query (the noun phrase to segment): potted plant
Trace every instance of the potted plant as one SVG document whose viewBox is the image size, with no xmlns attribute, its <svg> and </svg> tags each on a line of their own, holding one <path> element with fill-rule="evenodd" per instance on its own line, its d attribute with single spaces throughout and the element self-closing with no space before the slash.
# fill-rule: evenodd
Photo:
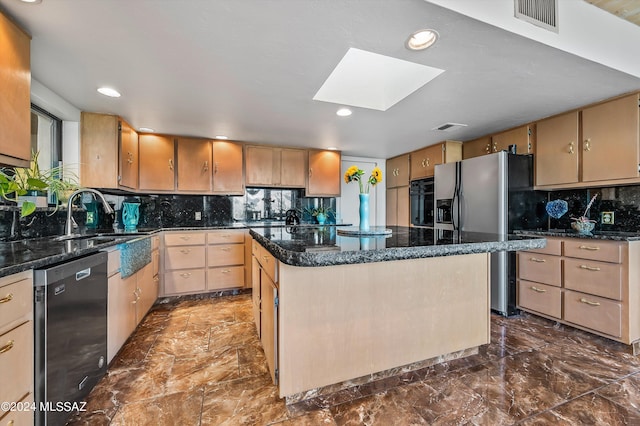
<svg viewBox="0 0 640 426">
<path fill-rule="evenodd" d="M 308 209 L 306 209 L 308 213 L 312 216 L 316 218 L 318 224 L 322 225 L 326 222 L 327 218 L 327 215 L 333 211 L 330 207 L 318 206 L 320 207 L 315 207 Z"/>
<path fill-rule="evenodd" d="M 587 215 L 598 194 L 595 194 L 591 199 L 587 206 L 583 215 L 577 218 L 571 216 L 572 221 L 571 225 L 574 230 L 581 234 L 590 234 L 593 229 L 594 229 L 596 221 L 589 219 Z"/>
</svg>

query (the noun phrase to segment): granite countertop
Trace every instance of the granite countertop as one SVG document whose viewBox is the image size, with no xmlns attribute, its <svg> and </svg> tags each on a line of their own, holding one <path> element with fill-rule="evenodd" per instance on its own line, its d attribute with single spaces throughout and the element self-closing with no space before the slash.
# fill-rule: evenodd
<svg viewBox="0 0 640 426">
<path fill-rule="evenodd" d="M 513 251 L 544 247 L 547 243 L 544 238 L 519 235 L 502 236 L 494 234 L 441 231 L 425 228 L 389 227 L 393 232 L 390 236 L 370 237 L 355 237 L 338 235 L 336 226 L 301 227 L 267 227 L 251 229 L 250 234 L 281 262 L 295 266 L 325 266 L 399 260 L 500 251 L 504 250 Z"/>
<path fill-rule="evenodd" d="M 580 234 L 571 230 L 549 230 L 547 231 L 515 231 L 515 235 L 527 235 L 547 237 L 577 238 L 584 239 L 612 240 L 615 241 L 640 241 L 640 232 L 601 231 L 594 231 L 590 234 Z"/>
</svg>

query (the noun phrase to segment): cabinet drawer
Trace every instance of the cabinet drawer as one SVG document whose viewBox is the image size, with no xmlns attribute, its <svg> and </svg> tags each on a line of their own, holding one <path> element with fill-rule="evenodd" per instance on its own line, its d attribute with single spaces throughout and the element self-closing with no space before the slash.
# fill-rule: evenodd
<svg viewBox="0 0 640 426">
<path fill-rule="evenodd" d="M 216 289 L 220 289 L 238 287 L 244 287 L 244 266 L 233 266 L 231 267 L 208 268 L 207 287 L 209 290 Z"/>
<path fill-rule="evenodd" d="M 206 233 L 179 233 L 171 232 L 164 235 L 164 242 L 166 246 L 193 245 L 205 245 Z"/>
<path fill-rule="evenodd" d="M 28 320 L 32 319 L 31 316 L 33 300 L 33 289 L 32 280 L 28 278 L 24 278 L 23 280 L 7 285 L 0 287 L 0 330 L 6 329 Z"/>
<path fill-rule="evenodd" d="M 559 287 L 561 286 L 561 258 L 556 256 L 525 252 L 521 252 L 518 256 L 518 274 L 521 279 L 543 283 Z"/>
<path fill-rule="evenodd" d="M 244 243 L 244 231 L 236 231 L 221 231 L 211 232 L 207 234 L 207 240 L 208 244 L 221 244 L 240 243 Z"/>
<path fill-rule="evenodd" d="M 565 290 L 564 299 L 564 319 L 569 322 L 601 332 L 616 337 L 621 337 L 621 323 L 622 303 L 620 302 L 576 292 L 569 290 Z"/>
<path fill-rule="evenodd" d="M 189 270 L 175 271 L 165 273 L 164 279 L 165 291 L 166 294 L 184 293 L 202 291 L 206 289 L 205 273 L 205 269 L 187 269 Z"/>
<path fill-rule="evenodd" d="M 29 321 L 18 327 L 0 336 L 0 356 L 0 376 L 2 379 L 2 386 L 0 386 L 0 402 L 15 402 L 19 401 L 32 390 L 33 376 L 33 322 Z M 0 411 L 0 416 L 5 413 Z"/>
<path fill-rule="evenodd" d="M 22 411 L 18 411 L 4 412 L 0 411 L 0 426 L 34 426 L 34 412 L 30 410 L 24 410 Z M 31 394 L 19 402 L 25 404 L 33 404 L 33 398 Z M 1 415 L 5 414 L 4 417 Z"/>
<path fill-rule="evenodd" d="M 564 241 L 564 256 L 569 257 L 587 259 L 606 262 L 618 263 L 622 262 L 623 243 L 578 239 L 568 239 Z"/>
<path fill-rule="evenodd" d="M 527 252 L 532 252 L 544 254 L 560 256 L 562 253 L 562 240 L 558 239 L 547 238 L 547 244 L 545 248 L 535 249 L 528 250 Z"/>
<path fill-rule="evenodd" d="M 564 259 L 564 287 L 570 289 L 603 297 L 620 300 L 622 299 L 622 265 L 578 259 Z"/>
<path fill-rule="evenodd" d="M 523 309 L 530 310 L 560 319 L 562 311 L 562 292 L 560 288 L 538 283 L 526 281 L 518 281 L 518 305 Z"/>
<path fill-rule="evenodd" d="M 228 244 L 222 245 L 208 246 L 207 250 L 208 266 L 210 267 L 214 266 L 235 265 L 244 265 L 244 244 Z"/>
<path fill-rule="evenodd" d="M 204 268 L 206 259 L 205 250 L 205 246 L 187 246 L 185 247 L 169 247 L 165 248 L 165 270 L 199 268 Z"/>
</svg>

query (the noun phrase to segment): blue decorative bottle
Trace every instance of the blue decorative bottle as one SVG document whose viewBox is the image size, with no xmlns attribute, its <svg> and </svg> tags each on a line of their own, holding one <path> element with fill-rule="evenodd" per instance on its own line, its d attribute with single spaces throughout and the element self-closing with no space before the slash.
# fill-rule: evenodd
<svg viewBox="0 0 640 426">
<path fill-rule="evenodd" d="M 135 232 L 138 224 L 139 218 L 139 209 L 140 203 L 123 202 L 122 212 L 122 216 L 125 232 Z"/>
</svg>

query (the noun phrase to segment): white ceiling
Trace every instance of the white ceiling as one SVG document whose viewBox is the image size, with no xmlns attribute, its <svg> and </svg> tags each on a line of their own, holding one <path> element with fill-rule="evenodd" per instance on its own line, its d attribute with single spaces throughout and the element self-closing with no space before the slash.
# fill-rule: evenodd
<svg viewBox="0 0 640 426">
<path fill-rule="evenodd" d="M 119 114 L 136 127 L 151 127 L 162 133 L 211 137 L 222 134 L 239 141 L 321 148 L 336 146 L 348 155 L 386 158 L 447 139 L 467 140 L 640 88 L 640 69 L 626 68 L 610 58 L 601 61 L 626 73 L 598 63 L 585 44 L 574 50 L 561 46 L 552 47 L 486 23 L 441 6 L 421 0 L 47 0 L 36 6 L 13 0 L 0 0 L 0 5 L 32 34 L 32 76 L 37 80 L 81 110 Z M 352 117 L 336 117 L 337 105 L 312 99 L 350 47 L 446 70 L 442 74 L 384 112 L 354 107 Z M 403 47 L 407 37 L 419 28 L 434 28 L 441 34 L 438 43 L 426 51 L 412 52 Z M 605 28 L 586 27 L 583 31 L 615 34 L 618 23 L 640 41 L 640 26 L 635 34 L 628 23 L 585 2 L 570 1 L 602 13 Z M 122 92 L 120 99 L 106 98 L 95 91 L 105 84 Z M 447 133 L 430 130 L 446 121 L 469 125 Z M 484 14 L 495 5 L 513 4 L 513 0 L 484 0 Z M 543 39 L 559 36 L 518 21 Z M 614 57 L 632 56 L 633 51 L 609 48 Z M 560 35 L 569 16 L 560 16 Z M 442 5 L 466 2 L 437 0 Z M 592 59 L 582 59 L 570 50 Z"/>
</svg>

